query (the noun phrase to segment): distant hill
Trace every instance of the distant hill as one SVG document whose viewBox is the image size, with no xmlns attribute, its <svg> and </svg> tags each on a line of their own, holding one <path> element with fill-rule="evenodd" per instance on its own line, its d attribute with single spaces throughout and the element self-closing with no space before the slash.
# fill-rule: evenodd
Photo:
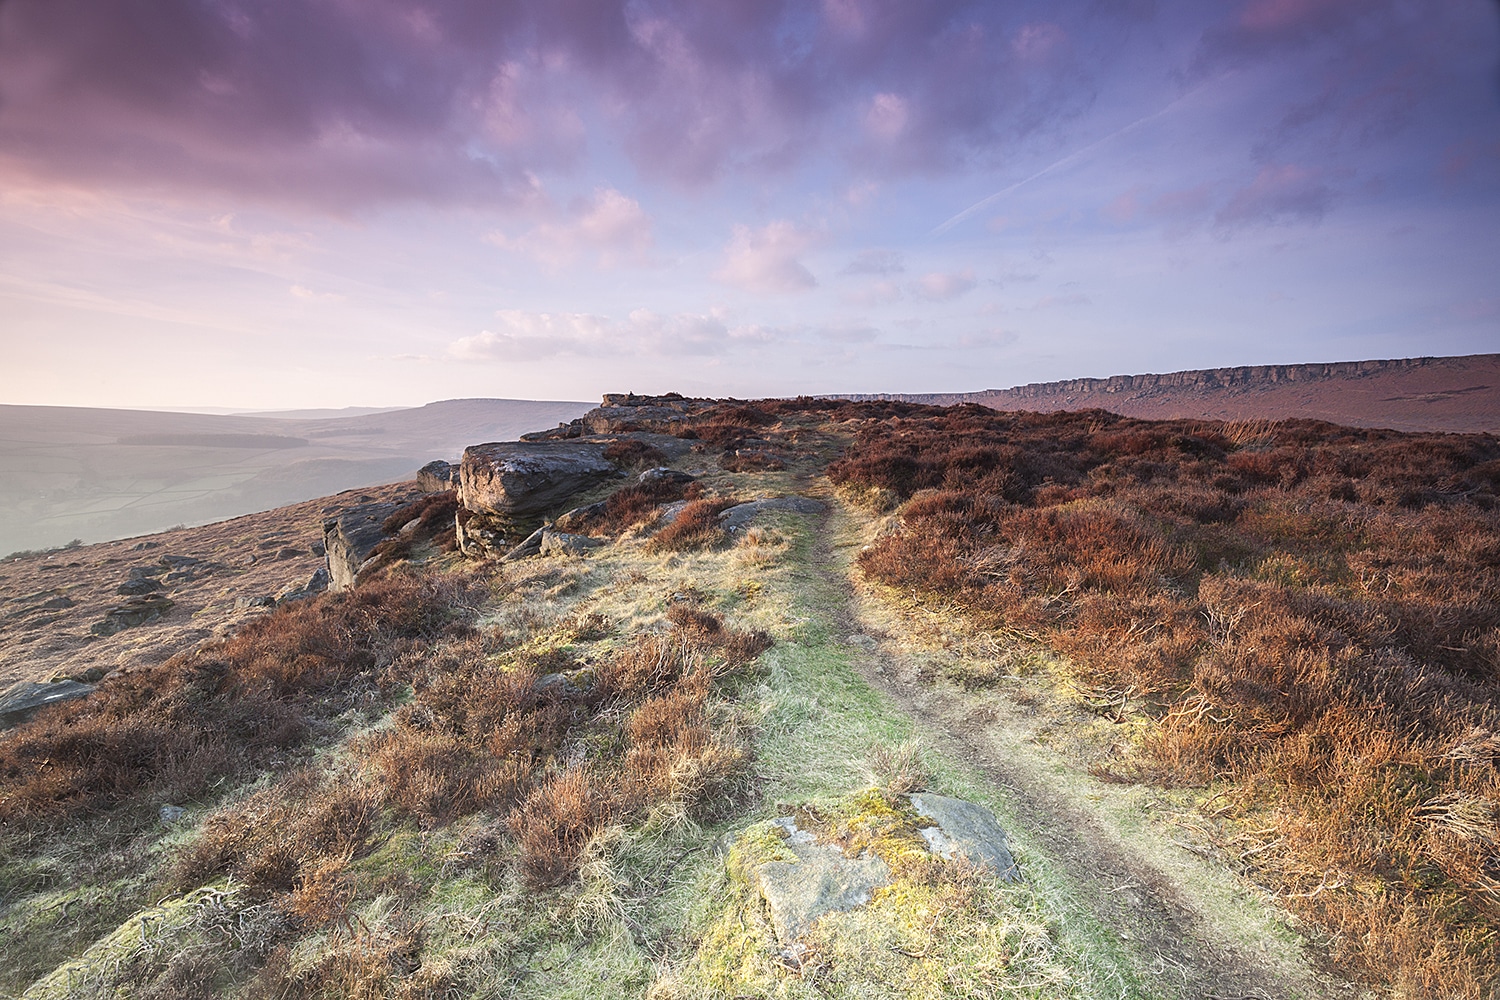
<svg viewBox="0 0 1500 1000">
<path fill-rule="evenodd" d="M 469 443 L 512 439 L 579 417 L 591 403 L 461 398 L 413 408 L 341 416 L 231 415 L 89 408 L 0 405 L 0 556 L 18 550 L 56 546 L 74 538 L 95 542 L 221 520 L 352 489 L 412 478 L 420 465 L 437 458 L 455 460 Z"/>
<path fill-rule="evenodd" d="M 1096 408 L 1141 418 L 1266 419 L 1306 417 L 1355 426 L 1392 428 L 1407 431 L 1500 432 L 1500 353 L 1465 356 L 1241 367 L 1077 379 L 963 393 L 845 394 L 838 398 L 889 399 L 943 405 L 972 402 L 999 410 L 1051 411 Z"/>
</svg>

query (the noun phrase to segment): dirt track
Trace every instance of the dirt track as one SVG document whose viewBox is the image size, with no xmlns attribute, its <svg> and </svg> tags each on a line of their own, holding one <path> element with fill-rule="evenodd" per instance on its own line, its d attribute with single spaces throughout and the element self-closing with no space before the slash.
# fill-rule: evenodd
<svg viewBox="0 0 1500 1000">
<path fill-rule="evenodd" d="M 1033 711 L 996 688 L 968 691 L 930 678 L 912 654 L 911 638 L 876 608 L 873 596 L 863 592 L 851 570 L 857 527 L 848 513 L 836 509 L 820 525 L 815 560 L 829 587 L 844 595 L 834 625 L 843 635 L 872 636 L 857 664 L 867 683 L 886 694 L 919 725 L 927 746 L 974 769 L 1010 806 L 1025 828 L 1011 831 L 1018 843 L 1042 851 L 1058 869 L 1071 873 L 1076 901 L 1135 947 L 1143 979 L 1158 986 L 1162 995 L 1207 1000 L 1267 1000 L 1285 997 L 1354 999 L 1372 994 L 1317 969 L 1289 934 L 1255 933 L 1254 904 L 1236 909 L 1234 900 L 1202 898 L 1204 880 L 1194 877 L 1216 864 L 1160 831 L 1126 831 L 1097 803 L 1122 796 L 1117 788 L 1092 780 L 1078 768 L 1060 781 L 1059 770 L 1069 765 L 1034 740 L 1036 725 Z M 1222 886 L 1225 874 L 1215 869 L 1216 881 Z"/>
</svg>

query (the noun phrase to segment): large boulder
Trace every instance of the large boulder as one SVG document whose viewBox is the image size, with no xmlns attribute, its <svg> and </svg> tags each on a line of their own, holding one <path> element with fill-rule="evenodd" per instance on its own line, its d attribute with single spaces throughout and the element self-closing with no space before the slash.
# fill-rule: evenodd
<svg viewBox="0 0 1500 1000">
<path fill-rule="evenodd" d="M 361 570 L 377 545 L 387 537 L 381 524 L 404 504 L 397 502 L 377 502 L 355 506 L 324 522 L 324 545 L 330 590 L 337 592 L 349 589 L 356 585 Z"/>
<path fill-rule="evenodd" d="M 615 463 L 604 457 L 604 443 L 565 440 L 491 443 L 471 446 L 465 450 L 460 468 L 460 504 L 492 525 L 520 535 L 534 529 L 547 515 L 565 507 L 572 497 L 605 481 L 622 475 Z"/>
<path fill-rule="evenodd" d="M 714 405 L 716 400 L 684 397 L 675 393 L 657 396 L 611 393 L 604 395 L 601 406 L 589 411 L 581 417 L 556 428 L 524 435 L 522 440 L 572 439 L 594 434 L 609 434 L 638 431 L 666 432 L 690 415 L 697 413 Z"/>
</svg>

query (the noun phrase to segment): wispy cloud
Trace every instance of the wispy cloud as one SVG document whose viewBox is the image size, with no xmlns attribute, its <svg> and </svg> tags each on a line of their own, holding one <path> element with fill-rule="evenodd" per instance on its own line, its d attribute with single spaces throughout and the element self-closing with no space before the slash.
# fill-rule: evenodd
<svg viewBox="0 0 1500 1000">
<path fill-rule="evenodd" d="M 722 355 L 737 347 L 763 343 L 775 337 L 773 332 L 754 325 L 729 326 L 724 316 L 716 312 L 664 314 L 638 308 L 622 319 L 587 313 L 554 313 L 506 310 L 496 312 L 494 328 L 452 342 L 448 353 L 453 359 L 469 361 L 535 361 L 558 356 L 653 356 L 669 358 Z"/>
</svg>

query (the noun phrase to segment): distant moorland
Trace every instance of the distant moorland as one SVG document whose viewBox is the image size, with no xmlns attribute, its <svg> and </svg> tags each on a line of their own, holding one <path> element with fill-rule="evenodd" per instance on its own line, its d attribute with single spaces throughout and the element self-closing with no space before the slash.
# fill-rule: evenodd
<svg viewBox="0 0 1500 1000">
<path fill-rule="evenodd" d="M 480 440 L 510 440 L 527 431 L 572 419 L 589 408 L 585 403 L 462 398 L 411 408 L 346 416 L 291 413 L 282 415 L 225 415 L 87 408 L 0 405 L 0 554 L 60 545 L 74 538 L 94 542 L 159 531 L 180 524 L 203 524 L 351 489 L 411 478 L 417 468 L 433 458 L 455 459 L 466 445 Z"/>
</svg>

